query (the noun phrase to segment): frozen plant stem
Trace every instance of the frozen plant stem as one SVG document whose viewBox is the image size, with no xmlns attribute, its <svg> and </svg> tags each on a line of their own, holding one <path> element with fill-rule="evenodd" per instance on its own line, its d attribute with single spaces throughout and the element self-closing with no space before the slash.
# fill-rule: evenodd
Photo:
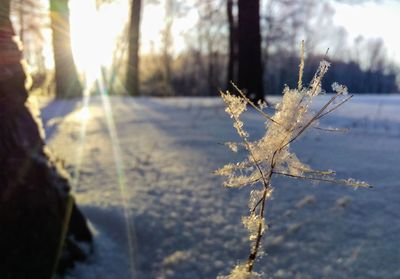
<svg viewBox="0 0 400 279">
<path fill-rule="evenodd" d="M 301 45 L 300 59 L 299 72 L 298 84 L 298 88 L 299 92 L 301 90 L 303 86 L 302 83 L 304 68 L 304 55 L 305 57 L 304 48 L 305 50 L 304 44 L 305 46 L 304 40 L 302 40 Z"/>
<path fill-rule="evenodd" d="M 267 193 L 269 189 L 269 181 L 272 175 L 272 171 L 270 171 L 267 178 L 265 177 L 260 165 L 258 163 L 252 151 L 251 145 L 249 143 L 246 138 L 245 133 L 238 131 L 238 132 L 242 139 L 252 159 L 254 164 L 257 168 L 258 171 L 262 179 L 263 185 L 264 187 L 263 192 L 263 196 L 261 200 L 261 207 L 259 213 L 258 227 L 256 241 L 247 261 L 247 271 L 252 273 L 254 262 L 257 256 L 258 251 L 263 233 L 263 223 L 262 221 L 264 217 L 265 205 L 266 201 Z M 236 129 L 241 129 L 240 121 L 233 112 L 233 110 L 227 102 L 227 106 L 236 124 L 238 128 Z M 251 102 L 247 99 L 246 100 L 247 102 Z"/>
<path fill-rule="evenodd" d="M 251 193 L 249 202 L 250 216 L 243 217 L 243 223 L 249 231 L 249 238 L 251 242 L 251 249 L 246 263 L 235 267 L 229 276 L 217 277 L 222 279 L 241 278 L 245 279 L 261 277 L 253 269 L 255 261 L 258 257 L 264 232 L 268 227 L 265 222 L 266 203 L 273 190 L 272 181 L 274 174 L 290 178 L 345 185 L 355 187 L 371 187 L 368 183 L 351 179 L 336 179 L 334 171 L 323 171 L 315 170 L 300 161 L 295 154 L 290 151 L 290 144 L 300 137 L 309 128 L 314 128 L 326 131 L 342 131 L 338 129 L 325 129 L 318 126 L 318 121 L 338 108 L 348 101 L 352 96 L 343 97 L 347 94 L 347 87 L 335 83 L 331 86 L 336 93 L 313 115 L 309 111 L 314 98 L 321 93 L 321 82 L 330 65 L 325 61 L 321 62 L 308 88 L 303 87 L 302 79 L 304 66 L 304 41 L 302 47 L 299 77 L 296 89 L 285 88 L 282 101 L 277 107 L 274 115 L 270 116 L 260 107 L 251 102 L 236 85 L 232 84 L 239 94 L 236 96 L 229 93 L 220 92 L 222 98 L 226 105 L 226 111 L 234 121 L 233 125 L 241 139 L 242 143 L 234 143 L 230 142 L 226 144 L 232 151 L 236 152 L 238 148 L 244 148 L 248 154 L 246 159 L 235 164 L 228 164 L 216 171 L 216 173 L 228 177 L 224 183 L 225 187 L 236 187 L 251 186 L 255 188 Z M 265 135 L 260 139 L 251 142 L 248 134 L 244 128 L 244 124 L 240 118 L 241 114 L 247 109 L 248 104 L 267 120 L 265 124 L 266 130 Z M 261 184 L 262 188 L 257 190 L 257 184 Z"/>
<path fill-rule="evenodd" d="M 261 207 L 259 213 L 259 219 L 256 240 L 253 247 L 251 252 L 248 258 L 246 267 L 248 272 L 251 273 L 253 269 L 254 263 L 257 257 L 258 251 L 260 247 L 261 239 L 263 235 L 263 224 L 265 208 L 266 201 L 270 187 L 269 182 L 272 176 L 274 167 L 274 156 L 272 159 L 271 166 L 271 170 L 268 175 L 267 179 L 264 179 L 263 184 L 264 186 L 262 198 L 260 203 L 256 204 L 254 211 L 261 203 Z"/>
<path fill-rule="evenodd" d="M 259 212 L 260 217 L 257 234 L 256 241 L 252 250 L 248 258 L 247 265 L 247 271 L 251 273 L 256 259 L 260 245 L 261 239 L 263 235 L 262 229 L 263 225 L 261 218 L 264 218 L 265 205 L 267 193 L 267 189 L 263 189 L 263 196 L 261 201 L 261 205 L 260 214 Z"/>
</svg>

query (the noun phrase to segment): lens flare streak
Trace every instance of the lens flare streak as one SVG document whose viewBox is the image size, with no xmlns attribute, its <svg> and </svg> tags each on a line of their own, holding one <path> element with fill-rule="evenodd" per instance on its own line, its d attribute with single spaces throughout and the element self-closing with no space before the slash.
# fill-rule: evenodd
<svg viewBox="0 0 400 279">
<path fill-rule="evenodd" d="M 135 255 L 137 250 L 137 241 L 135 235 L 133 220 L 130 213 L 128 205 L 128 193 L 126 190 L 126 186 L 127 184 L 126 179 L 125 168 L 121 154 L 122 154 L 119 139 L 117 132 L 109 97 L 107 90 L 101 78 L 97 79 L 97 83 L 101 96 L 101 98 L 106 119 L 108 132 L 111 140 L 114 161 L 118 177 L 118 183 L 120 191 L 122 201 L 124 209 L 124 215 L 126 227 L 126 231 L 128 240 L 131 275 L 131 278 L 137 278 L 136 273 L 137 267 L 137 263 Z"/>
<path fill-rule="evenodd" d="M 85 90 L 83 93 L 82 102 L 82 106 L 81 110 L 78 114 L 80 123 L 81 123 L 79 135 L 79 141 L 76 159 L 75 166 L 71 183 L 71 192 L 73 193 L 78 190 L 78 185 L 80 178 L 80 173 L 83 161 L 83 155 L 86 138 L 87 125 L 90 117 L 90 112 L 89 108 L 90 100 L 90 95 L 91 97 L 89 86 L 86 86 Z"/>
</svg>

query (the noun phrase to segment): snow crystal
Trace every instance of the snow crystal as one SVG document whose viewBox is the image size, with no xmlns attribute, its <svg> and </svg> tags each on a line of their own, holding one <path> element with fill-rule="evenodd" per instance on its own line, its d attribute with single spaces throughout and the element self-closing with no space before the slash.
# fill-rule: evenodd
<svg viewBox="0 0 400 279">
<path fill-rule="evenodd" d="M 335 81 L 332 85 L 332 89 L 339 94 L 346 95 L 348 94 L 348 89 L 347 87 L 336 82 Z"/>
<path fill-rule="evenodd" d="M 249 232 L 249 238 L 251 241 L 256 240 L 259 229 L 260 224 L 261 226 L 261 233 L 263 233 L 266 227 L 264 217 L 259 217 L 261 216 L 254 214 L 256 213 L 252 213 L 248 216 L 246 216 L 242 217 L 242 222 L 244 226 Z"/>
<path fill-rule="evenodd" d="M 230 274 L 226 276 L 218 276 L 217 279 L 260 279 L 262 278 L 261 274 L 253 272 L 248 272 L 247 270 L 247 266 L 245 265 L 238 265 L 232 270 L 231 274 Z"/>
</svg>

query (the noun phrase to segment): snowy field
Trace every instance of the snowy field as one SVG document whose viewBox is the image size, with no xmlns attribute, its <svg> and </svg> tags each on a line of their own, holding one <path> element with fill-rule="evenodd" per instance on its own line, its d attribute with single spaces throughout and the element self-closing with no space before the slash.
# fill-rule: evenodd
<svg viewBox="0 0 400 279">
<path fill-rule="evenodd" d="M 169 99 L 112 97 L 109 101 L 95 97 L 90 100 L 89 113 L 82 109 L 82 100 L 41 102 L 41 112 L 49 145 L 59 157 L 64 158 L 68 169 L 72 173 L 78 203 L 90 221 L 95 233 L 95 253 L 89 262 L 77 266 L 68 278 L 81 279 L 173 278 L 180 279 L 214 278 L 228 273 L 235 264 L 247 258 L 249 250 L 248 236 L 241 223 L 241 216 L 247 214 L 248 189 L 231 190 L 222 188 L 222 179 L 211 173 L 229 161 L 237 161 L 243 154 L 232 153 L 220 143 L 238 139 L 219 98 L 173 98 Z M 400 278 L 400 96 L 382 96 L 370 95 L 356 97 L 321 123 L 325 127 L 332 126 L 351 129 L 348 133 L 342 134 L 311 130 L 293 146 L 300 159 L 315 168 L 336 170 L 338 178 L 352 178 L 364 180 L 374 185 L 373 189 L 354 189 L 344 186 L 311 183 L 286 179 L 276 179 L 274 195 L 267 207 L 267 218 L 271 228 L 263 239 L 264 256 L 255 264 L 255 270 L 264 272 L 265 278 Z M 253 110 L 245 115 L 247 129 L 254 137 L 263 134 L 263 121 Z M 321 103 L 328 97 L 321 97 L 317 103 Z"/>
</svg>

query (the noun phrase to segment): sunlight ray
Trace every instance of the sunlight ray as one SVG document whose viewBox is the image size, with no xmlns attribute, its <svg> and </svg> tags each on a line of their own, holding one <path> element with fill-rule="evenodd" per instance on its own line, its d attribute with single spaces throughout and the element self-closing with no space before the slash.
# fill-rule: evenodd
<svg viewBox="0 0 400 279">
<path fill-rule="evenodd" d="M 78 190 L 78 185 L 80 178 L 80 173 L 83 161 L 84 146 L 85 146 L 87 126 L 89 119 L 89 112 L 90 112 L 89 108 L 91 93 L 91 88 L 87 83 L 83 93 L 82 99 L 82 103 L 81 112 L 85 116 L 80 118 L 80 122 L 81 124 L 79 134 L 79 140 L 77 153 L 73 175 L 71 183 L 71 192 L 74 193 Z"/>
<path fill-rule="evenodd" d="M 125 168 L 121 154 L 122 154 L 121 149 L 119 138 L 117 132 L 111 105 L 108 93 L 103 81 L 101 77 L 97 80 L 97 84 L 101 95 L 101 98 L 106 119 L 108 132 L 111 140 L 113 155 L 118 178 L 118 184 L 120 192 L 123 205 L 124 215 L 126 227 L 126 232 L 128 240 L 128 245 L 130 262 L 131 278 L 137 278 L 136 269 L 137 271 L 137 261 L 136 257 L 137 251 L 137 243 L 133 221 L 132 217 L 129 210 L 128 203 L 128 193 L 126 190 L 126 186 L 127 184 L 126 179 Z"/>
<path fill-rule="evenodd" d="M 114 162 L 118 180 L 118 186 L 121 197 L 124 215 L 129 254 L 129 261 L 131 278 L 137 278 L 137 256 L 137 247 L 134 226 L 128 204 L 128 195 L 125 169 L 121 154 L 121 149 L 118 135 L 116 129 L 112 110 L 108 94 L 109 86 L 118 81 L 118 77 L 114 72 L 108 78 L 103 68 L 117 66 L 111 63 L 118 58 L 116 53 L 112 54 L 114 50 L 116 37 L 120 32 L 119 28 L 124 25 L 119 21 L 111 26 L 108 19 L 107 4 L 103 9 L 97 10 L 92 2 L 85 3 L 75 0 L 71 2 L 71 24 L 72 46 L 78 69 L 84 73 L 86 86 L 85 92 L 83 97 L 81 110 L 78 115 L 81 123 L 79 137 L 79 147 L 78 147 L 72 183 L 72 193 L 78 189 L 80 180 L 80 174 L 84 158 L 84 148 L 88 123 L 88 116 L 91 90 L 95 89 L 100 92 L 108 132 L 111 142 Z M 81 17 L 90 18 L 87 25 L 76 24 Z M 101 34 L 96 34 L 91 31 L 98 29 L 104 30 Z M 120 55 L 124 54 L 123 50 Z"/>
</svg>

